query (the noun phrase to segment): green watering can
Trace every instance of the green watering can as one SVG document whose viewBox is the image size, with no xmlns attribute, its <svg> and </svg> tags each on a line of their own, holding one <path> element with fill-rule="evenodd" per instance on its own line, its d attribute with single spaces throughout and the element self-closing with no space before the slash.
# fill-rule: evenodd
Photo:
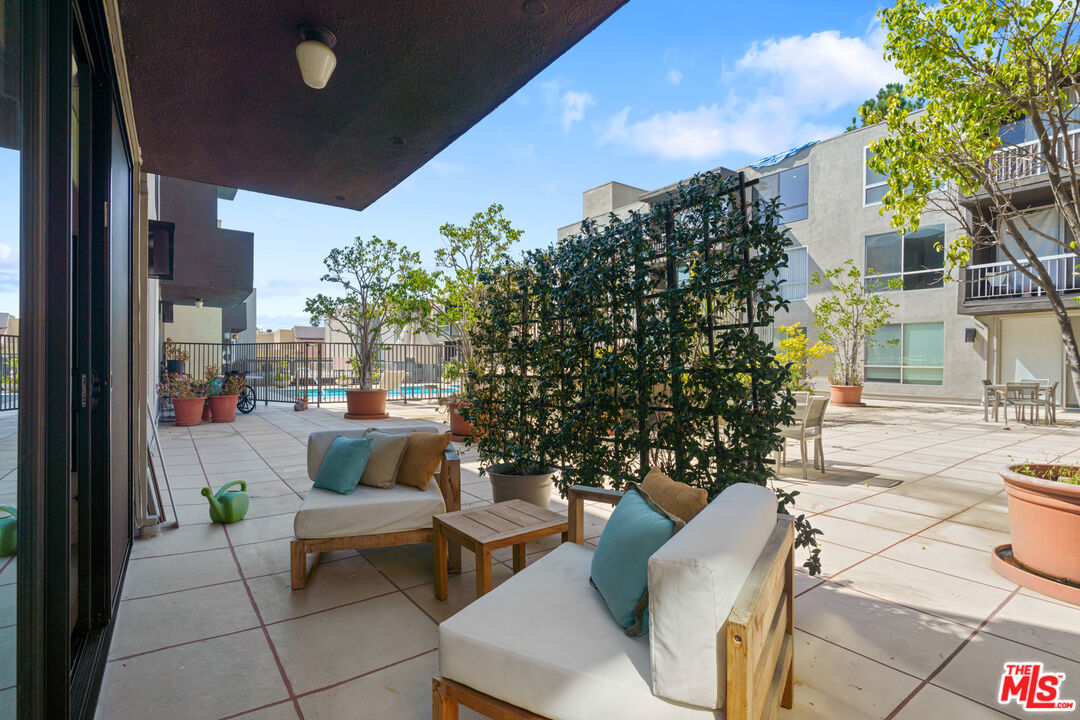
<svg viewBox="0 0 1080 720">
<path fill-rule="evenodd" d="M 5 511 L 9 515 L 0 519 L 0 557 L 5 557 L 15 554 L 17 547 L 17 526 L 16 511 L 13 507 L 0 505 L 0 511 Z"/>
<path fill-rule="evenodd" d="M 220 488 L 213 496 L 209 488 L 203 488 L 200 493 L 207 498 L 210 505 L 209 510 L 210 518 L 213 523 L 231 524 L 243 519 L 249 507 L 249 498 L 246 492 L 246 481 L 238 480 L 229 483 Z M 240 491 L 227 491 L 233 485 L 240 485 Z"/>
</svg>

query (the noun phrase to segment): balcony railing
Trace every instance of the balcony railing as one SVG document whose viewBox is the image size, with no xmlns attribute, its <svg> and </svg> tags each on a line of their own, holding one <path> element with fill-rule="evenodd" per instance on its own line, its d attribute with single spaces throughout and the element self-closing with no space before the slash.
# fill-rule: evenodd
<svg viewBox="0 0 1080 720">
<path fill-rule="evenodd" d="M 989 160 L 989 169 L 995 180 L 1000 183 L 1038 176 L 1047 172 L 1046 163 L 1038 141 L 1036 140 L 1007 147 L 994 153 Z M 1057 157 L 1063 164 L 1068 154 L 1074 163 L 1080 161 L 1080 129 L 1069 133 L 1064 139 L 1058 138 L 1056 145 Z"/>
<path fill-rule="evenodd" d="M 1009 261 L 972 265 L 966 268 L 966 301 L 1028 298 L 1037 298 L 1045 295 L 1043 289 L 1018 269 Z M 1069 253 L 1039 258 L 1053 282 L 1055 288 L 1063 294 L 1080 293 L 1080 278 L 1077 274 L 1077 256 Z"/>
</svg>

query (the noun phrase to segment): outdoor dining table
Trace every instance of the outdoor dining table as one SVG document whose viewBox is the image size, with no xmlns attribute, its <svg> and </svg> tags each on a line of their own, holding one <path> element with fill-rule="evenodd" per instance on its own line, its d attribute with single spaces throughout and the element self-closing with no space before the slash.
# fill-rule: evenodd
<svg viewBox="0 0 1080 720">
<path fill-rule="evenodd" d="M 1005 395 L 1006 391 L 1006 383 L 996 383 L 985 386 L 986 389 L 994 393 L 994 407 L 993 405 L 995 420 L 997 417 L 1001 402 Z M 1052 393 L 1057 389 L 1052 385 L 1048 386 L 1039 384 L 1036 389 L 1036 398 L 1038 402 L 1043 403 L 1048 396 L 1053 401 Z M 1046 424 L 1055 424 L 1052 413 L 1046 413 Z M 988 406 L 984 404 L 984 422 L 988 420 L 987 416 Z M 1008 423 L 1008 419 L 1006 415 L 1006 424 Z M 1006 407 L 1006 413 L 1009 411 Z"/>
</svg>

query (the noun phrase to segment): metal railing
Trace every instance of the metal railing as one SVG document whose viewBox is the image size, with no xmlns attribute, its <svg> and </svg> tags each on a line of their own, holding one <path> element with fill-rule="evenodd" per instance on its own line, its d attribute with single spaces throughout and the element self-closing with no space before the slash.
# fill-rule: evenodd
<svg viewBox="0 0 1080 720">
<path fill-rule="evenodd" d="M 997 182 L 1008 182 L 1036 176 L 1047 172 L 1045 159 L 1038 140 L 1034 140 L 1006 147 L 993 153 L 988 162 L 990 171 Z M 1067 134 L 1065 138 L 1058 138 L 1055 144 L 1057 157 L 1063 164 L 1069 155 L 1074 163 L 1080 162 L 1080 129 Z"/>
<path fill-rule="evenodd" d="M 1042 288 L 1008 261 L 968 266 L 965 270 L 966 300 L 984 300 L 1040 297 L 1045 294 Z M 1080 292 L 1080 278 L 1077 274 L 1077 256 L 1069 253 L 1040 257 L 1040 261 L 1053 281 L 1055 287 L 1060 293 L 1068 294 Z"/>
<path fill-rule="evenodd" d="M 19 335 L 0 335 L 0 411 L 18 410 L 18 390 L 19 372 L 18 368 L 19 352 Z"/>
<path fill-rule="evenodd" d="M 313 405 L 346 401 L 346 389 L 354 389 L 360 386 L 354 360 L 356 353 L 350 343 L 295 342 L 287 343 L 196 343 L 174 342 L 164 346 L 162 372 L 180 372 L 194 376 L 202 376 L 206 366 L 214 365 L 223 373 L 235 371 L 244 373 L 248 383 L 255 391 L 257 401 L 295 403 L 299 396 Z M 375 387 L 388 390 L 388 400 L 400 402 L 433 401 L 459 391 L 458 382 L 447 377 L 448 365 L 460 357 L 458 347 L 453 343 L 432 345 L 410 344 L 388 344 L 381 347 L 376 364 Z M 169 359 L 169 354 L 186 358 L 182 361 Z"/>
</svg>

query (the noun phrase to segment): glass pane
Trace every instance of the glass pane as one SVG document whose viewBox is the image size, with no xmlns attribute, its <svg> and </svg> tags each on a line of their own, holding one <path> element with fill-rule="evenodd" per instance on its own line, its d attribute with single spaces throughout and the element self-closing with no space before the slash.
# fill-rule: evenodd
<svg viewBox="0 0 1080 720">
<path fill-rule="evenodd" d="M 798 167 L 782 171 L 779 175 L 779 195 L 784 204 L 792 207 L 808 203 L 809 165 L 802 165 Z"/>
<path fill-rule="evenodd" d="M 865 287 L 868 292 L 880 292 L 887 291 L 898 288 L 891 288 L 889 283 L 902 277 L 898 274 L 886 275 L 869 277 L 865 279 Z"/>
<path fill-rule="evenodd" d="M 903 363 L 904 367 L 913 366 L 942 366 L 944 362 L 944 346 L 943 323 L 911 323 L 903 325 Z"/>
<path fill-rule="evenodd" d="M 903 271 L 908 272 L 944 268 L 944 226 L 938 225 L 922 228 L 904 237 L 903 248 Z"/>
<path fill-rule="evenodd" d="M 865 257 L 866 261 L 865 270 L 867 275 L 898 273 L 901 271 L 901 252 L 902 242 L 900 236 L 894 232 L 867 236 L 865 242 Z"/>
<path fill-rule="evenodd" d="M 881 202 L 883 197 L 889 190 L 887 183 L 886 185 L 879 185 L 875 187 L 868 187 L 865 192 L 865 204 L 868 205 Z"/>
<path fill-rule="evenodd" d="M 779 218 L 779 222 L 783 223 L 792 222 L 808 218 L 808 204 L 803 204 L 795 207 L 786 206 L 782 206 Z"/>
<path fill-rule="evenodd" d="M 871 367 L 867 366 L 865 373 L 865 380 L 869 382 L 882 382 L 901 383 L 901 370 L 897 367 Z"/>
<path fill-rule="evenodd" d="M 905 274 L 903 278 L 903 290 L 913 290 L 933 288 L 938 288 L 944 286 L 944 274 L 942 270 L 936 270 L 927 272 L 911 274 Z"/>
<path fill-rule="evenodd" d="M 881 327 L 866 343 L 866 365 L 901 365 L 901 350 L 900 346 L 901 330 L 901 325 L 895 324 Z"/>
<path fill-rule="evenodd" d="M 0 1 L 0 505 L 17 509 L 18 497 L 17 491 L 19 356 L 19 269 L 21 249 L 20 209 L 21 201 L 20 151 L 22 142 L 21 65 L 21 1 Z M 16 548 L 6 546 L 3 530 L 9 525 L 13 530 L 15 521 L 6 511 L 0 510 L 0 718 L 16 718 L 16 620 L 17 574 Z"/>
<path fill-rule="evenodd" d="M 939 368 L 904 368 L 902 383 L 907 384 L 932 385 L 943 385 L 943 369 Z"/>
<path fill-rule="evenodd" d="M 888 175 L 878 173 L 872 169 L 867 164 L 865 168 L 865 185 L 869 186 L 888 181 Z M 868 147 L 866 148 L 865 153 L 866 160 L 869 161 L 873 154 Z"/>
</svg>

